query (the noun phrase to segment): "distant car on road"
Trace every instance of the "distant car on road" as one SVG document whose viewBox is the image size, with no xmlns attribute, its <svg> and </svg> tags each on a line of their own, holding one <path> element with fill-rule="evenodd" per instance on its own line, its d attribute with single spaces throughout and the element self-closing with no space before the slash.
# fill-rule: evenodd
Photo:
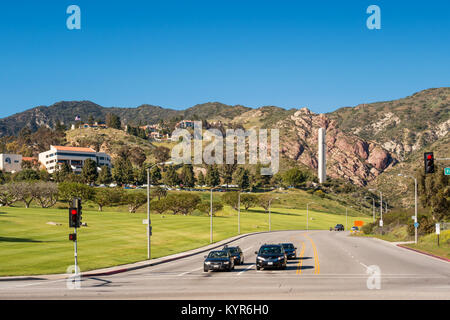
<svg viewBox="0 0 450 320">
<path fill-rule="evenodd" d="M 294 259 L 296 258 L 296 250 L 297 248 L 293 245 L 295 244 L 289 243 L 281 243 L 282 246 L 286 254 L 288 260 L 289 259 L 291 258 Z"/>
<path fill-rule="evenodd" d="M 265 244 L 260 247 L 259 251 L 254 253 L 257 254 L 256 261 L 256 269 L 259 270 L 262 268 L 274 268 L 285 269 L 287 264 L 287 257 L 282 245 L 276 244 Z"/>
<path fill-rule="evenodd" d="M 228 251 L 233 258 L 234 260 L 234 264 L 236 265 L 240 265 L 244 263 L 244 257 L 243 252 L 239 246 L 230 247 L 226 246 L 222 249 L 225 251 Z"/>
<path fill-rule="evenodd" d="M 212 251 L 207 255 L 209 256 L 205 256 L 204 267 L 204 272 L 208 272 L 210 270 L 221 270 L 230 271 L 234 269 L 234 260 L 228 251 L 222 250 L 215 250 L 217 251 Z"/>
<path fill-rule="evenodd" d="M 357 226 L 353 226 L 351 229 L 352 233 L 353 232 L 359 231 L 359 228 Z"/>
<path fill-rule="evenodd" d="M 337 224 L 334 228 L 335 231 L 344 231 L 344 226 L 341 224 Z"/>
</svg>

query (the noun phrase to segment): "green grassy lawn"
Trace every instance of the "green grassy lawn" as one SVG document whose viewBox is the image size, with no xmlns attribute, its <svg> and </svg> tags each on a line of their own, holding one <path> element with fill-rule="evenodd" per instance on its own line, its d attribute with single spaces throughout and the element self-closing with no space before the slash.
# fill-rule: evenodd
<svg viewBox="0 0 450 320">
<path fill-rule="evenodd" d="M 1 207 L 0 212 L 0 276 L 62 273 L 66 272 L 67 267 L 73 264 L 73 242 L 68 240 L 68 235 L 73 230 L 68 227 L 68 209 L 49 208 L 51 209 L 12 207 Z M 82 271 L 146 260 L 147 250 L 146 229 L 142 222 L 146 217 L 145 206 L 134 214 L 119 211 L 115 208 L 107 208 L 102 213 L 95 210 L 87 204 L 83 206 L 83 221 L 89 226 L 80 228 L 78 234 L 78 261 Z M 151 215 L 153 229 L 152 244 L 152 257 L 157 258 L 209 244 L 209 216 L 198 216 L 158 215 Z M 271 214 L 272 230 L 306 229 L 306 210 L 283 207 L 281 202 L 280 207 L 274 206 Z M 214 242 L 237 235 L 237 212 L 226 206 L 214 219 Z M 248 210 L 241 210 L 241 233 L 268 231 L 268 216 L 261 207 Z M 327 229 L 337 223 L 345 224 L 345 216 L 310 210 L 309 229 Z M 352 225 L 354 220 L 370 221 L 369 217 L 348 216 L 348 227 Z M 50 221 L 63 224 L 61 226 L 47 225 Z"/>
<path fill-rule="evenodd" d="M 437 243 L 437 234 L 430 234 L 419 238 L 417 245 L 413 244 L 409 244 L 405 246 L 423 251 L 437 255 L 445 258 L 450 259 L 450 230 L 441 231 L 440 238 L 440 243 L 438 248 Z"/>
</svg>

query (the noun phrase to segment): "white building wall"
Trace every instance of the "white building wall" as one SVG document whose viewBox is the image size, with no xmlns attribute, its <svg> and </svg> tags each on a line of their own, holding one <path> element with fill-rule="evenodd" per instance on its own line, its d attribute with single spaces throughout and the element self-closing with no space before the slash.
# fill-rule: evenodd
<svg viewBox="0 0 450 320">
<path fill-rule="evenodd" d="M 48 172 L 52 173 L 56 170 L 58 163 L 68 162 L 72 169 L 76 173 L 80 173 L 84 164 L 84 160 L 91 159 L 97 163 L 99 167 L 103 165 L 107 165 L 111 167 L 111 159 L 109 155 L 105 153 L 101 152 L 88 152 L 78 151 L 62 150 L 58 151 L 57 149 L 52 146 L 50 150 L 39 154 L 39 160 L 45 167 Z"/>
<path fill-rule="evenodd" d="M 0 154 L 0 170 L 7 172 L 17 172 L 22 170 L 21 163 L 22 165 L 22 155 L 14 154 Z"/>
</svg>

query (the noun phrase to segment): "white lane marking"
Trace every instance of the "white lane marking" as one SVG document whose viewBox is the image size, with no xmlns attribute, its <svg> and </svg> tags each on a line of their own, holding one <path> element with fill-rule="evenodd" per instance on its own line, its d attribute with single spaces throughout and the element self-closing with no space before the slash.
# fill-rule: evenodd
<svg viewBox="0 0 450 320">
<path fill-rule="evenodd" d="M 252 268 L 253 268 L 254 264 L 252 264 L 246 268 L 245 269 L 241 271 L 237 274 L 238 276 Z"/>
<path fill-rule="evenodd" d="M 201 268 L 197 268 L 190 271 L 185 272 L 177 275 L 178 276 L 182 276 L 195 271 L 203 269 L 202 266 Z"/>
<path fill-rule="evenodd" d="M 67 281 L 67 279 L 57 279 L 59 280 L 47 281 L 43 282 L 33 283 L 18 285 L 8 287 L 4 287 L 1 289 L 8 288 L 16 288 L 32 286 L 46 284 L 55 283 L 60 282 Z"/>
</svg>

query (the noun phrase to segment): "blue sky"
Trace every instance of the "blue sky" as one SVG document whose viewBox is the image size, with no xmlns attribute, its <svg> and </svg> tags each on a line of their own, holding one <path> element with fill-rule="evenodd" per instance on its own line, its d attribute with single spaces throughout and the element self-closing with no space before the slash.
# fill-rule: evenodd
<svg viewBox="0 0 450 320">
<path fill-rule="evenodd" d="M 62 1 L 3 1 L 0 10 L 0 118 L 40 105 L 49 105 L 62 100 L 90 100 L 104 106 L 135 107 L 144 103 L 179 109 L 210 101 L 258 107 L 265 105 L 274 105 L 286 108 L 308 107 L 316 112 L 329 112 L 343 106 L 400 98 L 427 88 L 449 86 L 450 64 L 450 1 L 375 1 L 280 1 L 251 0 L 167 1 Z M 67 30 L 66 25 L 66 7 L 76 3 L 81 9 L 81 30 Z M 366 26 L 366 7 L 376 3 L 381 9 L 381 30 L 369 30 Z"/>
</svg>

